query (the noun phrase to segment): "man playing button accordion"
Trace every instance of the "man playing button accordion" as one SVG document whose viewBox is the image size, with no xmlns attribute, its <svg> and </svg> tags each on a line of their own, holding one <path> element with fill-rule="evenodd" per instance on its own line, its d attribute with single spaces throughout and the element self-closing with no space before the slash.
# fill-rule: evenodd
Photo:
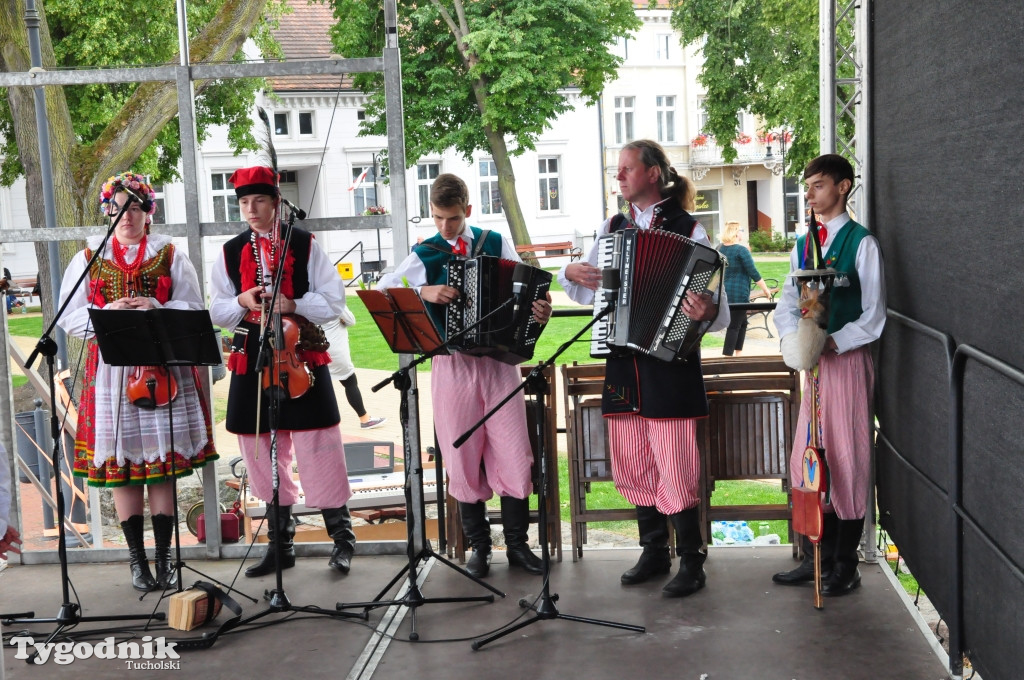
<svg viewBox="0 0 1024 680">
<path fill-rule="evenodd" d="M 528 435 L 524 398 L 521 393 L 504 405 L 457 450 L 452 443 L 479 421 L 495 405 L 521 383 L 520 368 L 489 357 L 457 352 L 432 358 L 432 392 L 435 432 L 445 459 L 449 480 L 449 493 L 458 500 L 463 529 L 473 549 L 465 570 L 480 579 L 489 573 L 492 542 L 485 503 L 496 492 L 500 497 L 502 522 L 509 566 L 520 567 L 532 574 L 542 574 L 542 561 L 530 550 L 527 541 L 533 455 Z M 460 178 L 448 173 L 440 175 L 430 187 L 430 208 L 438 233 L 415 247 L 395 271 L 380 278 L 378 290 L 402 286 L 404 280 L 417 289 L 438 329 L 445 329 L 444 307 L 459 297 L 459 290 L 446 284 L 445 265 L 453 258 L 482 254 L 516 261 L 520 259 L 512 245 L 497 233 L 466 226 L 471 210 L 468 188 Z M 551 303 L 539 299 L 533 303 L 534 318 L 543 325 L 551 315 Z"/>
</svg>

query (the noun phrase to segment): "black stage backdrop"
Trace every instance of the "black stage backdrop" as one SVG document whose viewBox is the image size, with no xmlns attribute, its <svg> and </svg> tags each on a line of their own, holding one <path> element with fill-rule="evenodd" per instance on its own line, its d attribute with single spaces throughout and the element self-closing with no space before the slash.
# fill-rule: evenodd
<svg viewBox="0 0 1024 680">
<path fill-rule="evenodd" d="M 1019 678 L 1024 662 L 1024 586 L 1020 569 L 1024 562 L 1024 344 L 1024 162 L 1024 3 L 1011 0 L 880 0 L 873 3 L 871 63 L 872 127 L 871 226 L 884 251 L 890 320 L 879 347 L 877 481 L 881 525 L 890 532 L 916 578 L 956 633 L 958 603 L 962 602 L 962 645 L 984 680 Z M 958 535 L 953 502 L 958 502 L 964 519 L 962 534 Z M 963 552 L 957 552 L 956 536 L 962 536 Z"/>
</svg>

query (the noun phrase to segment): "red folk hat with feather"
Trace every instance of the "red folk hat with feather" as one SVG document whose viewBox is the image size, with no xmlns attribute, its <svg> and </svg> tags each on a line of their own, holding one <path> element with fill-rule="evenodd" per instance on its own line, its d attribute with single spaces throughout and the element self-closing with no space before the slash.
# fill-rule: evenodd
<svg viewBox="0 0 1024 680">
<path fill-rule="evenodd" d="M 232 174 L 228 181 L 233 184 L 237 198 L 255 194 L 264 194 L 273 197 L 278 196 L 277 179 L 277 174 L 272 168 L 264 166 L 254 166 L 239 169 Z"/>
</svg>

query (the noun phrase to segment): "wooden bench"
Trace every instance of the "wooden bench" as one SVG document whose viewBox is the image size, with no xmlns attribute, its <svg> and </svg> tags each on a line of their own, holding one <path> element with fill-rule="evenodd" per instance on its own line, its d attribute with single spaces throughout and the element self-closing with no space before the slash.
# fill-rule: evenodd
<svg viewBox="0 0 1024 680">
<path fill-rule="evenodd" d="M 702 499 L 700 514 L 706 542 L 710 537 L 710 521 L 720 519 L 740 520 L 791 519 L 789 503 L 758 505 L 711 505 L 710 500 L 716 480 L 737 479 L 778 480 L 788 495 L 788 461 L 800 399 L 799 374 L 786 367 L 779 356 L 761 357 L 727 357 L 706 359 L 702 364 L 710 408 L 709 418 L 698 419 L 696 436 L 701 455 L 700 495 Z M 565 386 L 565 416 L 569 464 L 569 487 L 573 559 L 580 559 L 589 521 L 635 520 L 635 509 L 588 508 L 587 495 L 593 482 L 612 481 L 606 425 L 600 411 L 600 398 L 604 377 L 604 363 L 562 366 Z"/>
<path fill-rule="evenodd" d="M 752 283 L 751 292 L 749 299 L 749 303 L 776 302 L 777 297 L 781 290 L 777 279 L 769 278 L 764 280 L 772 296 L 766 297 L 763 291 Z M 748 330 L 756 328 L 762 328 L 766 331 L 769 338 L 773 338 L 774 336 L 769 328 L 768 317 L 771 312 L 770 310 L 747 310 L 748 324 Z M 752 323 L 751 318 L 761 314 L 761 318 L 756 325 Z"/>
<path fill-rule="evenodd" d="M 15 296 L 19 298 L 28 298 L 29 300 L 33 297 L 38 295 L 37 285 L 37 277 L 23 278 L 11 278 L 9 289 L 6 294 Z"/>
<path fill-rule="evenodd" d="M 582 249 L 577 246 L 572 242 L 551 242 L 553 243 L 532 244 L 516 245 L 516 252 L 525 259 L 531 257 L 536 259 L 569 256 L 571 261 L 581 258 L 583 253 Z"/>
</svg>

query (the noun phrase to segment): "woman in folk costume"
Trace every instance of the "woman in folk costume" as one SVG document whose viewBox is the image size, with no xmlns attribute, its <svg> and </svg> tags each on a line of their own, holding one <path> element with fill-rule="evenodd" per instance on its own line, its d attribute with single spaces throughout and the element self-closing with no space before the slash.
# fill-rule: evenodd
<svg viewBox="0 0 1024 680">
<path fill-rule="evenodd" d="M 280 399 L 276 428 L 279 512 L 271 504 L 274 491 L 270 458 L 270 394 L 257 398 L 261 385 L 257 361 L 262 326 L 276 316 L 293 319 L 304 331 L 323 334 L 315 325 L 338 319 L 345 307 L 344 283 L 311 233 L 279 222 L 280 198 L 276 173 L 271 167 L 257 166 L 238 169 L 229 179 L 234 187 L 242 216 L 249 223 L 246 231 L 226 242 L 211 275 L 211 317 L 218 326 L 235 329 L 228 369 L 232 372 L 227 411 L 227 430 L 237 435 L 253 493 L 267 502 L 268 548 L 262 560 L 245 571 L 246 576 L 254 577 L 272 573 L 276 567 L 276 542 L 281 541 L 282 569 L 295 565 L 294 539 L 295 525 L 291 517 L 292 506 L 299 501 L 299 489 L 291 474 L 292 459 L 297 460 L 306 506 L 320 508 L 327 532 L 335 545 L 328 567 L 348 574 L 356 544 L 347 503 L 351 495 L 339 426 L 340 416 L 328 366 L 331 360 L 327 351 L 295 349 L 296 357 L 307 366 L 313 378 L 306 393 Z M 270 310 L 272 285 L 280 271 L 280 289 Z"/>
<path fill-rule="evenodd" d="M 178 390 L 169 405 L 133 402 L 126 389 L 135 369 L 108 365 L 99 354 L 89 316 L 89 308 L 119 310 L 164 308 L 202 310 L 204 306 L 196 272 L 189 258 L 175 249 L 170 237 L 148 233 L 155 206 L 155 193 L 143 176 L 127 172 L 109 178 L 102 188 L 99 204 L 110 220 L 121 218 L 80 288 L 71 292 L 103 238 L 90 237 L 86 249 L 75 255 L 64 274 L 59 302 L 70 301 L 58 324 L 69 334 L 87 340 L 87 353 L 76 440 L 74 474 L 87 477 L 90 485 L 111 487 L 118 516 L 131 555 L 132 587 L 142 592 L 177 585 L 170 550 L 174 516 L 172 474 L 182 476 L 218 457 L 213 446 L 211 420 L 199 386 L 198 373 L 194 368 L 172 367 L 169 373 Z M 144 492 L 147 487 L 155 542 L 156 579 L 151 573 L 144 549 L 143 522 Z M 173 408 L 173 453 L 168 408 Z"/>
</svg>

